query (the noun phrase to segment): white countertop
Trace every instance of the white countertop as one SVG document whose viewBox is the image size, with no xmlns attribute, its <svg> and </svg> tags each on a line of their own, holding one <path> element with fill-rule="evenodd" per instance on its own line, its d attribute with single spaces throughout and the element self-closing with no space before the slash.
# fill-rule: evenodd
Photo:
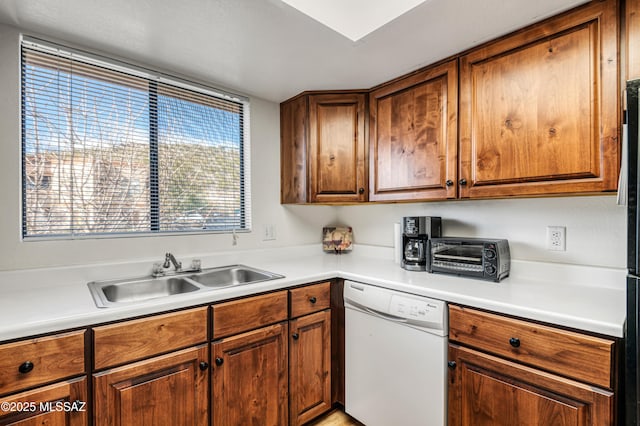
<svg viewBox="0 0 640 426">
<path fill-rule="evenodd" d="M 409 272 L 394 263 L 392 249 L 356 246 L 352 253 L 337 255 L 322 253 L 318 245 L 224 253 L 201 256 L 203 269 L 239 263 L 284 275 L 282 279 L 224 289 L 176 295 L 118 307 L 97 308 L 87 286 L 88 281 L 142 276 L 149 273 L 152 262 L 135 262 L 112 265 L 96 265 L 0 272 L 0 341 L 57 331 L 218 301 L 336 277 L 358 281 L 460 304 L 615 337 L 623 337 L 626 305 L 625 296 L 626 270 L 619 269 L 520 261 L 512 261 L 511 276 L 498 283 L 420 272 Z M 188 265 L 189 259 L 179 259 Z"/>
</svg>

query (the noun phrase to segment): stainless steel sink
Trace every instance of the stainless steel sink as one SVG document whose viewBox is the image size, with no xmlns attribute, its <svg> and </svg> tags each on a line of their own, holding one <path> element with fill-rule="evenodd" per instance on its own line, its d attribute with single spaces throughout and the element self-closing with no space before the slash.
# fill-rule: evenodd
<svg viewBox="0 0 640 426">
<path fill-rule="evenodd" d="M 142 278 L 89 282 L 88 286 L 97 306 L 101 308 L 137 303 L 152 299 L 167 297 L 188 293 L 210 291 L 223 288 L 254 283 L 281 278 L 285 276 L 241 265 L 233 265 L 224 267 L 205 269 L 198 273 L 191 272 L 189 276 L 180 275 L 180 271 L 169 277 L 146 277 Z"/>
<path fill-rule="evenodd" d="M 252 268 L 242 265 L 233 265 L 204 271 L 198 274 L 190 275 L 188 278 L 204 286 L 212 288 L 222 288 L 271 280 L 284 277 L 281 275 Z"/>
<path fill-rule="evenodd" d="M 162 278 L 129 280 L 92 282 L 88 284 L 97 306 L 102 307 L 116 306 L 127 303 L 139 302 L 162 297 L 193 292 L 200 289 L 197 285 L 181 277 L 172 277 L 170 278 Z"/>
</svg>

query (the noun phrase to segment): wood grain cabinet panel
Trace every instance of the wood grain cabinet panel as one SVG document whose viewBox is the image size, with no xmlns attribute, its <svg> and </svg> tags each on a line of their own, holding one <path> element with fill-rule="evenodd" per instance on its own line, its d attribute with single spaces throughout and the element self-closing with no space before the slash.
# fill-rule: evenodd
<svg viewBox="0 0 640 426">
<path fill-rule="evenodd" d="M 288 309 L 288 299 L 287 290 L 272 293 L 244 298 L 228 302 L 213 305 L 213 338 L 216 339 L 240 333 L 267 325 L 282 321 L 287 319 Z"/>
<path fill-rule="evenodd" d="M 308 96 L 299 96 L 289 101 L 282 103 L 280 107 L 281 157 L 280 165 L 281 175 L 281 204 L 288 204 L 305 203 L 308 199 L 308 162 L 307 158 L 308 144 Z"/>
<path fill-rule="evenodd" d="M 627 66 L 626 75 L 626 80 L 636 79 L 640 78 L 640 0 L 625 0 L 625 31 L 626 61 Z"/>
<path fill-rule="evenodd" d="M 31 339 L 0 345 L 0 395 L 78 375 L 84 374 L 85 370 L 84 346 L 85 330 L 66 333 Z"/>
<path fill-rule="evenodd" d="M 367 189 L 365 155 L 365 98 L 363 94 L 333 95 L 310 95 L 309 102 L 309 154 L 310 196 L 312 202 L 366 201 Z"/>
<path fill-rule="evenodd" d="M 367 168 L 367 148 L 365 132 L 366 116 L 366 97 L 363 92 L 307 92 L 281 104 L 280 110 L 281 124 L 281 198 L 282 204 L 307 203 L 342 203 L 366 201 L 368 193 Z"/>
<path fill-rule="evenodd" d="M 207 307 L 193 309 L 165 314 L 98 327 L 94 328 L 94 363 L 97 370 L 145 358 L 159 354 L 203 343 L 207 340 Z"/>
<path fill-rule="evenodd" d="M 0 398 L 0 425 L 27 426 L 45 425 L 52 426 L 83 426 L 88 424 L 89 406 L 87 399 L 87 381 L 85 376 L 75 379 L 61 382 L 51 385 Z M 7 411 L 3 409 L 4 403 L 8 403 L 11 410 Z"/>
<path fill-rule="evenodd" d="M 288 357 L 287 334 L 288 326 L 286 321 L 281 323 L 225 338 L 212 344 L 212 426 L 245 425 L 264 425 L 271 426 L 286 425 L 288 417 L 288 386 L 287 367 Z"/>
<path fill-rule="evenodd" d="M 290 317 L 294 318 L 311 313 L 329 308 L 330 306 L 330 301 L 331 281 L 302 287 L 289 290 L 290 296 Z"/>
<path fill-rule="evenodd" d="M 617 5 L 615 0 L 596 2 L 543 22 L 475 50 L 460 58 L 460 197 L 501 197 L 515 195 L 541 195 L 559 193 L 598 192 L 616 189 L 620 150 L 618 134 L 619 111 Z"/>
<path fill-rule="evenodd" d="M 615 421 L 613 380 L 614 372 L 614 341 L 511 318 L 449 304 L 449 386 L 448 413 L 450 426 L 473 425 L 509 426 L 514 425 L 532 425 L 612 426 Z"/>
<path fill-rule="evenodd" d="M 539 425 L 570 426 L 614 426 L 614 398 L 612 392 L 543 372 L 539 370 L 476 351 L 472 349 L 449 344 L 449 360 L 450 364 L 449 381 L 448 422 L 449 426 L 534 426 Z"/>
<path fill-rule="evenodd" d="M 564 330 L 467 308 L 449 305 L 449 339 L 475 348 L 535 366 L 565 376 L 606 388 L 612 388 L 611 380 L 613 371 L 614 341 Z"/>
<path fill-rule="evenodd" d="M 322 311 L 300 317 L 290 321 L 289 357 L 290 405 L 290 425 L 300 425 L 331 409 L 332 405 L 331 356 L 331 313 L 330 308 Z"/>
<path fill-rule="evenodd" d="M 94 425 L 118 426 L 133 425 L 139 426 L 178 425 L 208 425 L 208 385 L 209 381 L 208 344 L 141 361 L 94 375 Z"/>
<path fill-rule="evenodd" d="M 370 201 L 422 200 L 456 198 L 457 160 L 457 101 L 458 71 L 457 59 L 444 64 L 430 68 L 374 90 L 369 96 L 370 180 Z"/>
</svg>

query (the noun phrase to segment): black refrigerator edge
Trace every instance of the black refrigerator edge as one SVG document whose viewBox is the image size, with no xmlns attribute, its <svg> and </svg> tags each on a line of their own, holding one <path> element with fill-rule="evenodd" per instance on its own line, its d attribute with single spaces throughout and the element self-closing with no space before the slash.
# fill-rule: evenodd
<svg viewBox="0 0 640 426">
<path fill-rule="evenodd" d="M 627 81 L 626 94 L 627 105 L 625 118 L 627 126 L 627 199 L 627 266 L 628 270 L 627 281 L 627 313 L 625 327 L 625 353 L 624 384 L 625 422 L 627 426 L 635 426 L 640 424 L 640 403 L 639 398 L 640 380 L 638 367 L 640 338 L 639 309 L 640 261 L 638 254 L 640 253 L 640 206 L 638 198 L 638 190 L 640 182 L 638 150 L 639 118 L 639 102 L 640 80 Z"/>
</svg>

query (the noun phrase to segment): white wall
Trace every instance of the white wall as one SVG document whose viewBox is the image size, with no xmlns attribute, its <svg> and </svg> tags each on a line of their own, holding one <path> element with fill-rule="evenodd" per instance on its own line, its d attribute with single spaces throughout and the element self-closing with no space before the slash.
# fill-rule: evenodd
<svg viewBox="0 0 640 426">
<path fill-rule="evenodd" d="M 324 206 L 280 206 L 279 201 L 279 110 L 278 104 L 251 98 L 252 190 L 253 233 L 240 234 L 238 245 L 232 246 L 232 236 L 215 234 L 184 236 L 28 242 L 21 241 L 20 139 L 19 32 L 14 27 L 0 26 L 0 183 L 0 270 L 145 259 L 161 259 L 165 251 L 172 251 L 177 257 L 232 250 L 296 245 L 321 242 L 321 226 L 340 223 L 353 226 L 355 243 L 392 247 L 393 224 L 406 215 L 431 215 L 443 217 L 445 235 L 500 237 L 509 239 L 513 257 L 517 259 L 619 267 L 625 267 L 626 233 L 625 209 L 615 205 L 615 196 L 494 200 L 328 207 Z M 567 252 L 550 252 L 545 249 L 546 225 L 567 226 Z M 261 231 L 264 224 L 275 224 L 277 235 L 276 241 L 262 242 Z"/>
<path fill-rule="evenodd" d="M 341 224 L 353 227 L 354 243 L 384 246 L 393 246 L 393 222 L 401 222 L 403 216 L 419 215 L 443 217 L 443 235 L 448 236 L 459 236 L 508 238 L 510 245 L 512 257 L 516 259 L 626 268 L 626 209 L 616 205 L 615 195 L 598 196 L 518 199 L 467 201 L 454 201 L 427 203 L 372 205 L 339 207 L 338 216 Z M 548 225 L 566 226 L 566 252 L 547 251 L 546 246 L 546 229 Z"/>
<path fill-rule="evenodd" d="M 171 251 L 178 257 L 222 251 L 315 243 L 319 243 L 322 226 L 335 223 L 337 210 L 330 207 L 284 206 L 279 205 L 279 105 L 256 98 L 251 98 L 251 163 L 253 232 L 239 235 L 238 246 L 232 246 L 232 236 L 217 234 L 183 236 L 161 236 L 109 239 L 28 242 L 21 241 L 21 176 L 19 32 L 10 26 L 0 26 L 0 183 L 0 270 L 7 270 L 50 266 L 71 265 L 140 259 L 163 259 L 165 251 Z M 274 224 L 278 238 L 274 241 L 262 241 L 261 231 L 264 224 Z"/>
</svg>

